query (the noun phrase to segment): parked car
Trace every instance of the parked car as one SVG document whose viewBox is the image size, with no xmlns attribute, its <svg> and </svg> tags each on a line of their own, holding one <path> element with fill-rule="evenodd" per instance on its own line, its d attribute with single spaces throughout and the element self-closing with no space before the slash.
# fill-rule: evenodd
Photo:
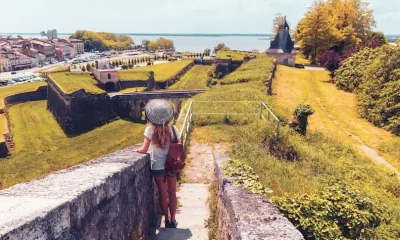
<svg viewBox="0 0 400 240">
<path fill-rule="evenodd" d="M 12 74 L 16 74 L 16 72 L 14 71 L 12 72 L 10 73 Z"/>
</svg>

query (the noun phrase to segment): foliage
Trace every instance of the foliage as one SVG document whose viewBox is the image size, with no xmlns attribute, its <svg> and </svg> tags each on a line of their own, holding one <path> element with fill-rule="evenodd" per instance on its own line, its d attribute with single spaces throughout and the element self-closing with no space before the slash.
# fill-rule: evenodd
<svg viewBox="0 0 400 240">
<path fill-rule="evenodd" d="M 396 44 L 399 45 L 400 45 L 400 37 L 398 40 L 397 38 Z"/>
<path fill-rule="evenodd" d="M 328 50 L 319 55 L 318 59 L 320 64 L 329 71 L 331 72 L 331 76 L 334 76 L 334 71 L 338 69 L 340 66 L 342 59 L 340 55 L 336 52 L 332 50 Z"/>
<path fill-rule="evenodd" d="M 97 86 L 97 82 L 93 79 L 89 73 L 53 73 L 55 74 L 50 74 L 49 76 L 66 94 L 70 94 L 77 91 L 82 89 L 89 93 L 96 94 L 102 94 L 106 92 Z M 83 65 L 82 68 L 84 67 Z"/>
<path fill-rule="evenodd" d="M 254 54 L 250 54 L 245 52 L 241 52 L 228 50 L 222 49 L 217 52 L 216 57 L 218 59 L 230 59 L 238 61 L 243 61 L 245 56 L 250 56 L 250 55 L 254 56 Z"/>
<path fill-rule="evenodd" d="M 342 64 L 339 69 L 335 71 L 333 81 L 339 89 L 351 92 L 357 90 L 360 84 L 366 69 L 374 60 L 377 57 L 379 50 L 368 48 L 364 48 L 364 49 L 356 53 L 352 56 L 346 59 Z"/>
<path fill-rule="evenodd" d="M 376 59 L 366 70 L 360 86 L 360 90 L 358 94 L 359 110 L 361 116 L 367 119 L 374 124 L 387 130 L 399 136 L 400 134 L 400 48 L 388 47 L 386 51 L 380 52 Z"/>
<path fill-rule="evenodd" d="M 306 104 L 300 104 L 298 105 L 297 105 L 294 111 L 294 114 L 298 122 L 298 127 L 296 130 L 303 135 L 305 135 L 307 131 L 308 119 L 309 116 L 315 113 L 314 112 L 314 111 L 310 105 Z"/>
<path fill-rule="evenodd" d="M 288 217 L 303 234 L 306 238 L 317 239 L 378 239 L 374 230 L 382 224 L 390 224 L 390 219 L 389 214 L 385 206 L 377 202 L 372 201 L 361 194 L 342 183 L 335 183 L 326 188 L 326 190 L 313 194 L 306 194 L 294 197 L 290 196 L 278 197 L 272 198 L 273 203 L 277 205 L 281 212 Z"/>
<path fill-rule="evenodd" d="M 273 20 L 273 25 L 272 30 L 275 35 L 278 33 L 279 26 L 283 23 L 285 18 L 281 13 L 277 13 L 275 16 L 275 18 Z"/>
<path fill-rule="evenodd" d="M 203 55 L 206 56 L 210 56 L 211 51 L 212 50 L 208 48 L 204 50 Z"/>
<path fill-rule="evenodd" d="M 273 61 L 264 54 L 257 54 L 257 58 L 253 59 L 248 62 L 244 63 L 235 71 L 225 76 L 220 82 L 222 85 L 227 84 L 232 84 L 236 83 L 254 81 L 258 81 L 263 82 L 268 77 L 270 73 L 270 69 L 271 69 L 273 65 Z"/>
<path fill-rule="evenodd" d="M 12 124 L 13 139 L 16 147 L 13 151 L 11 157 L 0 160 L 0 181 L 5 188 L 9 187 L 13 185 L 40 177 L 52 172 L 67 168 L 130 146 L 136 143 L 140 143 L 143 139 L 144 124 L 136 123 L 126 120 L 117 120 L 95 129 L 89 132 L 72 137 L 65 134 L 60 127 L 50 112 L 46 109 L 47 105 L 46 101 L 34 101 L 15 105 L 10 108 L 9 112 Z"/>
<path fill-rule="evenodd" d="M 193 62 L 193 60 L 180 60 L 182 61 L 171 62 L 160 64 L 153 65 L 149 66 L 145 66 L 140 68 L 136 68 L 127 70 L 124 70 L 126 75 L 127 74 L 137 72 L 148 72 L 153 71 L 155 75 L 155 80 L 159 82 L 164 82 L 169 80 L 172 78 Z M 128 80 L 130 79 L 125 79 Z"/>
<path fill-rule="evenodd" d="M 245 163 L 239 160 L 235 159 L 231 159 L 225 163 L 224 168 L 224 174 L 230 177 L 234 177 L 235 179 L 234 186 L 243 186 L 253 193 L 260 194 L 265 194 L 274 192 L 270 189 L 266 189 L 260 182 L 260 179 L 258 175 L 254 173 L 253 169 Z"/>
<path fill-rule="evenodd" d="M 382 46 L 388 44 L 388 40 L 385 36 L 383 32 L 372 32 L 371 40 L 375 42 L 377 42 L 377 46 Z"/>
<path fill-rule="evenodd" d="M 161 49 L 163 50 L 167 50 L 174 49 L 174 43 L 172 40 L 161 37 L 159 38 L 153 42 L 149 42 L 147 45 L 148 50 L 153 51 Z"/>
<path fill-rule="evenodd" d="M 207 221 L 208 234 L 209 240 L 215 240 L 219 239 L 219 233 L 218 229 L 219 221 L 218 204 L 218 187 L 219 187 L 216 179 L 215 179 L 210 183 L 209 188 L 210 196 L 207 203 L 208 203 L 210 215 Z"/>
<path fill-rule="evenodd" d="M 226 46 L 225 45 L 224 43 L 220 43 L 216 46 L 215 46 L 213 51 L 215 54 L 219 53 L 217 52 L 221 50 L 225 50 L 227 51 L 232 50 Z"/>
<path fill-rule="evenodd" d="M 179 81 L 168 88 L 168 90 L 180 90 L 199 89 L 207 89 L 207 81 L 208 77 L 207 74 L 212 67 L 210 66 L 196 65 L 188 71 Z"/>
<path fill-rule="evenodd" d="M 298 25 L 296 35 L 296 40 L 301 47 L 304 54 L 311 57 L 312 62 L 315 62 L 318 55 L 330 49 L 342 54 L 346 52 L 350 48 L 355 46 L 362 42 L 366 42 L 370 37 L 372 33 L 371 28 L 376 25 L 372 14 L 372 10 L 368 9 L 368 3 L 361 0 L 329 0 L 327 1 L 315 1 L 306 13 L 303 19 L 301 19 Z"/>
<path fill-rule="evenodd" d="M 143 47 L 144 46 L 147 51 L 148 49 L 148 45 L 149 45 L 151 41 L 146 39 L 143 39 L 142 42 Z"/>
<path fill-rule="evenodd" d="M 124 35 L 117 35 L 112 33 L 102 32 L 95 32 L 84 30 L 78 30 L 73 34 L 72 33 L 71 38 L 83 40 L 84 44 L 85 51 L 98 50 L 108 50 L 113 49 L 117 50 L 122 49 L 127 49 L 131 47 L 134 43 L 131 37 Z"/>
</svg>

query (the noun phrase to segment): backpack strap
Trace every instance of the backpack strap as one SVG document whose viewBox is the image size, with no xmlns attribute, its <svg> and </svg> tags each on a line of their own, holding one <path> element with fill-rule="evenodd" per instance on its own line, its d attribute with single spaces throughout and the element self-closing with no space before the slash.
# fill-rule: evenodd
<svg viewBox="0 0 400 240">
<path fill-rule="evenodd" d="M 174 139 L 173 143 L 178 143 L 178 139 L 176 131 L 174 127 L 172 126 L 171 125 L 171 130 L 172 130 L 174 137 Z"/>
</svg>

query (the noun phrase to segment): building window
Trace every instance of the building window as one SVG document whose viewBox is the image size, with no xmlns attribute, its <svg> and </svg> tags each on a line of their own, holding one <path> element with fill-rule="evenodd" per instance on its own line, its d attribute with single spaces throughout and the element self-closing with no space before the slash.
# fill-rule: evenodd
<svg viewBox="0 0 400 240">
<path fill-rule="evenodd" d="M 111 79 L 111 74 L 108 74 L 108 79 Z"/>
</svg>

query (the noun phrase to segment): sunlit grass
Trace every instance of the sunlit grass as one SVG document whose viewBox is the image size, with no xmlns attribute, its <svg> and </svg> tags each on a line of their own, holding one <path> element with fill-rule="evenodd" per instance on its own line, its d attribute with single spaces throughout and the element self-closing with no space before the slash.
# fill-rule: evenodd
<svg viewBox="0 0 400 240">
<path fill-rule="evenodd" d="M 382 144 L 400 139 L 400 137 L 396 137 L 384 130 L 375 126 L 366 120 L 360 117 L 357 111 L 357 102 L 355 94 L 350 93 L 343 91 L 337 89 L 335 85 L 329 82 L 329 72 L 325 71 L 316 71 L 292 68 L 284 66 L 279 66 L 276 74 L 276 78 L 273 82 L 273 97 L 275 105 L 284 111 L 286 117 L 291 118 L 296 105 L 303 102 L 311 105 L 315 112 L 309 119 L 309 129 L 321 132 L 334 139 L 337 139 L 346 143 L 358 145 L 364 144 L 377 150 L 393 165 L 400 170 L 400 158 L 396 156 L 395 152 L 392 148 L 380 149 Z"/>
<path fill-rule="evenodd" d="M 60 73 L 54 73 L 49 75 L 49 76 L 66 94 L 70 94 L 77 91 L 82 89 L 89 93 L 96 94 L 101 94 L 106 92 L 97 86 L 97 81 L 94 79 L 92 77 L 89 73 L 68 73 L 62 72 Z"/>
<path fill-rule="evenodd" d="M 51 172 L 63 169 L 124 148 L 134 144 L 142 142 L 145 125 L 124 120 L 117 120 L 94 130 L 75 137 L 67 137 L 55 120 L 53 116 L 46 108 L 46 101 L 35 101 L 12 106 L 9 110 L 12 123 L 12 127 L 16 148 L 12 153 L 12 157 L 0 160 L 0 181 L 4 187 L 9 187 L 15 184 L 23 182 L 43 176 Z"/>
<path fill-rule="evenodd" d="M 171 62 L 153 65 L 136 68 L 128 70 L 123 70 L 124 74 L 128 74 L 132 72 L 148 72 L 153 71 L 155 75 L 155 80 L 158 82 L 164 82 L 171 79 L 171 78 L 177 74 L 183 69 L 193 62 L 193 60 L 180 60 L 182 61 Z M 125 79 L 128 80 L 130 79 Z"/>
<path fill-rule="evenodd" d="M 168 88 L 168 90 L 180 90 L 201 89 L 207 89 L 207 83 L 208 75 L 207 77 L 208 72 L 213 68 L 209 66 L 196 65 L 185 74 L 179 81 Z"/>
<path fill-rule="evenodd" d="M 35 82 L 31 83 L 27 83 L 15 85 L 10 86 L 0 87 L 0 108 L 4 108 L 4 103 L 3 99 L 7 96 L 13 95 L 18 93 L 29 92 L 37 90 L 40 86 L 45 86 L 48 84 L 45 82 Z"/>
</svg>

